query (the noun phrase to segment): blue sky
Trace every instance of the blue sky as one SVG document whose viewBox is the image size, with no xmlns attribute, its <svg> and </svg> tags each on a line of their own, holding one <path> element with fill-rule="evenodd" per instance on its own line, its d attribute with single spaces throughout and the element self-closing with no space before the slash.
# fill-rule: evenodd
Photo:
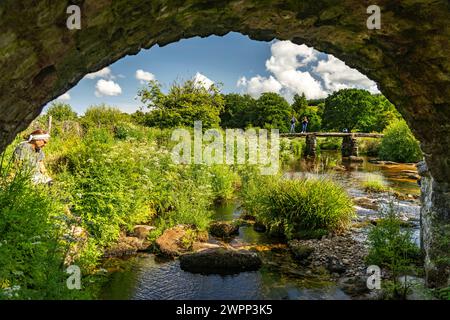
<svg viewBox="0 0 450 320">
<path fill-rule="evenodd" d="M 346 87 L 358 87 L 377 92 L 376 84 L 355 70 L 348 67 L 341 61 L 329 55 L 317 51 L 304 45 L 299 46 L 287 41 L 274 40 L 270 42 L 255 41 L 238 33 L 230 33 L 222 37 L 212 36 L 205 38 L 197 37 L 183 40 L 161 47 L 155 46 L 147 50 L 141 50 L 137 55 L 125 57 L 99 72 L 85 76 L 76 86 L 57 99 L 70 104 L 81 115 L 89 106 L 104 103 L 117 107 L 126 112 L 134 112 L 142 104 L 135 98 L 137 91 L 146 84 L 142 79 L 154 78 L 163 85 L 163 91 L 166 91 L 175 80 L 179 82 L 195 77 L 206 86 L 212 82 L 223 82 L 222 92 L 248 93 L 256 98 L 263 92 L 278 92 L 291 101 L 293 94 L 304 92 L 308 98 L 325 97 L 333 91 Z"/>
</svg>

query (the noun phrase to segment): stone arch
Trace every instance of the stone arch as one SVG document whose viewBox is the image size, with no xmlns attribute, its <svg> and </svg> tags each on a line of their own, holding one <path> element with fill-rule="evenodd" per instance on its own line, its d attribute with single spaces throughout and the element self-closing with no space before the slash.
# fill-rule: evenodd
<svg viewBox="0 0 450 320">
<path fill-rule="evenodd" d="M 424 241 L 427 254 L 429 283 L 439 286 L 448 281 L 450 264 L 441 263 L 439 257 L 449 258 L 448 247 L 442 247 L 443 234 L 450 228 L 450 199 L 449 190 L 450 174 L 449 157 L 450 135 L 450 59 L 448 55 L 450 34 L 450 6 L 447 0 L 426 1 L 410 0 L 376 0 L 381 9 L 381 30 L 368 30 L 366 23 L 368 16 L 366 9 L 372 2 L 357 0 L 276 0 L 268 1 L 236 0 L 228 1 L 188 0 L 63 0 L 59 1 L 41 0 L 5 0 L 0 3 L 0 113 L 0 151 L 39 114 L 45 104 L 74 86 L 85 74 L 99 70 L 126 55 L 135 54 L 142 48 L 149 48 L 156 44 L 163 45 L 194 36 L 223 35 L 231 31 L 239 32 L 256 40 L 289 40 L 298 44 L 304 43 L 324 52 L 331 53 L 376 81 L 380 89 L 398 108 L 420 141 L 429 170 L 423 169 L 424 181 Z M 81 30 L 68 30 L 66 26 L 66 8 L 72 4 L 79 5 L 82 13 Z"/>
</svg>

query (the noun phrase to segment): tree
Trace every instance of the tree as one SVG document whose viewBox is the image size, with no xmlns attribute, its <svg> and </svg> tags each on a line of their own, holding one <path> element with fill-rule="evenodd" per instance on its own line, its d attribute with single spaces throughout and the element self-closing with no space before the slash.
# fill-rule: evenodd
<svg viewBox="0 0 450 320">
<path fill-rule="evenodd" d="M 195 121 L 202 121 L 203 127 L 211 127 L 218 126 L 220 122 L 220 114 L 224 107 L 224 99 L 218 87 L 214 84 L 207 88 L 198 84 L 193 80 L 188 80 L 181 84 L 174 83 L 166 95 L 161 90 L 161 86 L 157 81 L 153 80 L 148 83 L 148 87 L 139 90 L 138 95 L 143 103 L 150 111 L 144 114 L 145 118 L 144 123 L 148 126 L 157 126 L 163 128 L 178 126 L 193 126 Z"/>
<path fill-rule="evenodd" d="M 360 89 L 342 89 L 334 93 L 326 98 L 322 124 L 322 127 L 327 130 L 333 130 L 342 131 L 345 127 L 350 131 L 373 132 L 373 131 L 380 132 L 391 122 L 396 119 L 401 118 L 400 114 L 396 111 L 394 106 L 382 95 L 371 95 L 368 91 Z"/>
<path fill-rule="evenodd" d="M 224 111 L 220 114 L 221 122 L 221 126 L 224 128 L 244 128 L 253 123 L 256 118 L 255 110 L 256 104 L 256 100 L 247 94 L 243 95 L 233 93 L 224 95 Z"/>
<path fill-rule="evenodd" d="M 297 117 L 301 117 L 304 113 L 305 112 L 307 107 L 308 107 L 308 102 L 304 93 L 302 93 L 301 97 L 299 94 L 295 94 L 293 99 L 294 99 L 292 106 L 292 108 L 295 113 Z"/>
<path fill-rule="evenodd" d="M 81 122 L 86 129 L 92 128 L 94 127 L 99 128 L 103 127 L 107 128 L 112 129 L 118 124 L 124 122 L 131 122 L 131 116 L 122 112 L 119 108 L 109 106 L 105 104 L 90 106 L 86 111 L 84 115 L 81 119 Z"/>
<path fill-rule="evenodd" d="M 412 133 L 406 122 L 403 120 L 392 122 L 384 132 L 384 136 L 381 142 L 379 156 L 383 160 L 387 160 L 401 162 L 416 162 L 422 159 L 423 155 L 420 148 L 419 143 Z"/>
<path fill-rule="evenodd" d="M 319 103 L 323 104 L 323 99 L 311 100 L 307 100 L 305 95 L 303 92 L 301 96 L 297 94 L 294 95 L 294 101 L 292 105 L 292 109 L 293 109 L 297 118 L 301 122 L 305 116 L 308 118 L 308 131 L 313 132 L 319 131 L 321 129 L 322 117 L 323 110 L 319 104 Z"/>
<path fill-rule="evenodd" d="M 293 111 L 291 105 L 281 96 L 278 93 L 268 92 L 262 94 L 256 102 L 256 117 L 254 125 L 264 128 L 278 128 L 282 132 L 288 132 L 290 124 L 290 119 L 292 115 Z"/>
<path fill-rule="evenodd" d="M 58 121 L 74 120 L 78 117 L 76 112 L 74 111 L 73 111 L 72 107 L 68 104 L 60 102 L 55 102 L 51 104 L 46 113 L 48 117 L 49 116 L 51 115 L 53 120 Z"/>
<path fill-rule="evenodd" d="M 322 120 L 322 119 L 319 108 L 316 106 L 307 106 L 299 116 L 298 118 L 299 122 L 302 122 L 303 118 L 306 116 L 308 120 L 308 131 L 311 132 L 316 132 L 321 130 Z"/>
</svg>

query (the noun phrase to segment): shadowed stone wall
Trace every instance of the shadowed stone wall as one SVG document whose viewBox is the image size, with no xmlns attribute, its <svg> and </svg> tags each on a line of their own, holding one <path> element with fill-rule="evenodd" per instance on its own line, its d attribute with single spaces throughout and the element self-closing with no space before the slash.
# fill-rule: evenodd
<svg viewBox="0 0 450 320">
<path fill-rule="evenodd" d="M 366 9 L 373 1 L 355 0 L 296 0 L 253 1 L 195 0 L 188 1 L 170 0 L 2 0 L 0 6 L 0 151 L 41 112 L 42 106 L 75 85 L 85 74 L 96 71 L 129 54 L 136 54 L 142 48 L 149 48 L 156 44 L 163 45 L 194 36 L 223 35 L 231 31 L 239 32 L 256 40 L 288 39 L 298 44 L 304 43 L 336 56 L 377 82 L 380 89 L 402 114 L 419 140 L 433 181 L 429 192 L 433 193 L 428 211 L 443 216 L 448 216 L 449 207 L 441 207 L 449 200 L 450 92 L 449 80 L 450 70 L 449 44 L 450 34 L 450 9 L 448 0 L 425 1 L 421 0 L 376 0 L 381 10 L 381 30 L 367 30 L 366 23 L 368 16 Z M 80 5 L 82 14 L 82 30 L 67 30 L 66 25 L 66 9 L 70 3 Z"/>
</svg>

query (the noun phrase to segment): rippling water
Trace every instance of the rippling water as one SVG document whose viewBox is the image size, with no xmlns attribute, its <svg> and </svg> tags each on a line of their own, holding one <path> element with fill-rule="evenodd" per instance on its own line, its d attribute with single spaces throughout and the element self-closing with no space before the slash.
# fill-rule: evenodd
<svg viewBox="0 0 450 320">
<path fill-rule="evenodd" d="M 138 300 L 177 299 L 195 300 L 199 299 L 208 300 L 220 299 L 224 300 L 231 299 L 243 300 L 262 299 L 350 299 L 347 295 L 333 285 L 329 284 L 314 288 L 314 283 L 305 284 L 297 283 L 292 279 L 284 278 L 279 274 L 272 273 L 264 268 L 254 272 L 245 272 L 235 275 L 222 276 L 193 274 L 180 269 L 178 261 L 162 262 L 156 261 L 155 256 L 150 254 L 146 254 L 128 259 L 129 267 L 125 270 L 114 274 L 111 280 L 103 291 L 103 299 L 134 299 Z"/>
</svg>

